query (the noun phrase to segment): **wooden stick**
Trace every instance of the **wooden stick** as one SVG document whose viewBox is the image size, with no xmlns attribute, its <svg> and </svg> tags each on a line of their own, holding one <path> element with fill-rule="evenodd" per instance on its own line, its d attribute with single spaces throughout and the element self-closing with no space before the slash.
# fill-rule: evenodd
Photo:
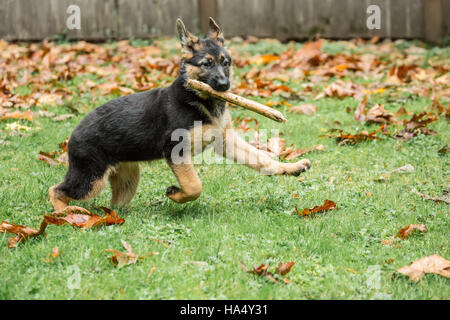
<svg viewBox="0 0 450 320">
<path fill-rule="evenodd" d="M 277 110 L 271 108 L 267 106 L 251 100 L 242 97 L 229 92 L 220 92 L 213 89 L 208 85 L 204 83 L 197 80 L 188 79 L 188 86 L 194 89 L 198 90 L 211 96 L 218 99 L 223 100 L 236 105 L 250 110 L 258 113 L 262 115 L 278 122 L 285 122 L 287 121 L 283 114 Z"/>
</svg>

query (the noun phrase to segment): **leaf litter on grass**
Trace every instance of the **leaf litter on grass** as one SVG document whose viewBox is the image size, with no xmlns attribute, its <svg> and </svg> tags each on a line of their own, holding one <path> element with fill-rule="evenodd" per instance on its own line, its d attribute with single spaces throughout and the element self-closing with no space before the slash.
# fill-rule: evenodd
<svg viewBox="0 0 450 320">
<path fill-rule="evenodd" d="M 442 191 L 442 195 L 439 197 L 433 197 L 426 194 L 421 193 L 415 190 L 413 190 L 414 193 L 427 200 L 431 200 L 435 202 L 443 202 L 449 204 L 450 204 L 450 189 L 447 189 Z"/>
<path fill-rule="evenodd" d="M 50 152 L 46 152 L 40 151 L 39 153 L 40 155 L 36 158 L 39 160 L 47 163 L 52 166 L 53 165 L 63 165 L 67 166 L 68 164 L 68 153 L 67 151 L 69 139 L 68 137 L 67 139 L 59 144 L 59 146 L 60 150 L 58 150 Z"/>
<path fill-rule="evenodd" d="M 110 252 L 114 254 L 110 257 L 111 262 L 120 269 L 121 268 L 128 265 L 135 264 L 139 259 L 143 259 L 147 257 L 148 256 L 158 255 L 160 253 L 158 252 L 150 252 L 143 256 L 139 256 L 134 252 L 132 247 L 126 241 L 122 240 L 121 239 L 122 244 L 126 250 L 126 252 L 124 252 L 112 249 L 105 249 L 104 251 Z"/>
<path fill-rule="evenodd" d="M 330 200 L 326 199 L 323 204 L 323 205 L 316 206 L 310 209 L 306 208 L 301 211 L 299 211 L 297 206 L 295 207 L 297 214 L 303 217 L 308 217 L 313 216 L 318 213 L 323 213 L 328 211 L 337 209 L 337 207 L 336 203 Z"/>
<path fill-rule="evenodd" d="M 263 277 L 274 283 L 278 282 L 280 278 L 276 275 L 284 276 L 290 272 L 295 263 L 294 261 L 285 263 L 281 262 L 278 265 L 277 269 L 273 272 L 269 271 L 270 264 L 265 265 L 261 263 L 259 266 L 255 265 L 250 269 L 245 266 L 240 260 L 239 262 L 241 267 L 244 272 L 251 273 L 261 277 Z M 290 283 L 288 279 L 280 277 L 286 285 Z"/>
<path fill-rule="evenodd" d="M 69 224 L 75 227 L 83 229 L 104 225 L 124 224 L 125 220 L 119 217 L 115 211 L 105 207 L 100 207 L 106 214 L 102 217 L 85 209 L 81 207 L 75 206 L 69 206 L 62 210 L 53 212 L 53 213 L 44 215 L 44 221 L 48 224 L 60 225 Z"/>
<path fill-rule="evenodd" d="M 58 246 L 57 248 L 57 246 L 53 248 L 51 253 L 47 255 L 47 256 L 44 260 L 45 262 L 50 263 L 54 261 L 61 253 Z"/>
<path fill-rule="evenodd" d="M 404 240 L 410 236 L 415 232 L 426 233 L 427 231 L 427 229 L 425 225 L 423 224 L 411 224 L 399 230 L 397 234 L 397 237 L 402 238 L 400 239 Z"/>
<path fill-rule="evenodd" d="M 382 239 L 381 242 L 384 245 L 394 245 L 395 247 L 396 242 L 397 242 L 395 238 L 399 238 L 402 240 L 409 238 L 412 234 L 417 233 L 426 233 L 428 230 L 424 224 L 411 224 L 401 229 L 400 229 L 395 236 L 392 236 L 388 239 Z"/>
<path fill-rule="evenodd" d="M 0 232 L 4 233 L 6 232 L 18 235 L 16 237 L 12 237 L 9 239 L 7 247 L 12 248 L 16 246 L 20 242 L 24 242 L 31 238 L 37 237 L 43 234 L 46 228 L 46 224 L 41 224 L 41 228 L 38 230 L 22 225 L 12 224 L 6 221 L 2 221 L 0 225 Z"/>
<path fill-rule="evenodd" d="M 432 98 L 436 112 L 448 118 L 448 109 L 439 100 L 448 98 L 448 66 L 433 58 L 425 62 L 426 57 L 412 54 L 408 50 L 400 51 L 394 42 L 363 41 L 357 39 L 344 42 L 346 49 L 338 54 L 328 54 L 324 48 L 327 41 L 320 39 L 303 44 L 300 48 L 288 45 L 285 50 L 276 54 L 263 54 L 256 57 L 248 57 L 235 50 L 232 58 L 239 68 L 248 66 L 249 70 L 242 78 L 241 84 L 232 89 L 235 93 L 266 98 L 276 96 L 284 100 L 278 105 L 291 107 L 288 101 L 308 96 L 312 99 L 333 98 L 344 99 L 348 97 L 358 99 L 373 95 L 382 95 L 395 99 L 405 92 L 425 98 Z M 13 113 L 20 109 L 25 111 L 23 116 L 17 114 L 19 121 L 29 121 L 26 109 L 32 106 L 61 105 L 61 101 L 75 101 L 74 97 L 89 95 L 89 103 L 94 104 L 95 98 L 105 94 L 124 95 L 168 84 L 177 75 L 179 58 L 170 55 L 157 44 L 141 48 L 135 48 L 127 41 L 119 41 L 115 47 L 82 42 L 61 46 L 51 42 L 20 45 L 0 40 L 0 46 L 6 56 L 15 56 L 17 63 L 10 63 L 11 59 L 2 60 L 0 67 L 11 77 L 11 81 L 0 83 L 0 111 L 0 115 Z M 427 127 L 431 114 L 415 114 L 403 123 L 394 123 L 393 119 L 403 114 L 390 115 L 381 104 L 375 104 L 366 111 L 367 105 L 361 106 L 357 120 L 369 123 L 384 123 L 390 125 L 404 125 L 404 130 L 396 133 L 397 139 L 408 140 L 422 134 L 437 134 Z M 341 130 L 335 138 L 344 145 L 380 139 L 369 130 L 349 135 Z M 77 88 L 55 88 L 54 81 L 65 81 L 88 75 L 101 79 L 85 81 Z M 275 140 L 262 147 L 287 158 L 303 154 L 292 147 L 277 148 Z M 39 235 L 39 231 L 21 225 L 17 235 L 18 241 Z M 25 74 L 33 85 L 30 94 L 16 95 L 18 86 L 24 85 L 24 78 L 20 74 Z M 366 84 L 353 83 L 356 77 L 376 80 Z M 251 122 L 243 122 L 241 130 L 250 131 Z M 244 47 L 258 40 L 249 39 L 241 43 Z M 297 81 L 307 82 L 299 91 L 296 85 Z M 127 76 L 120 77 L 122 66 L 126 66 Z M 255 268 L 264 271 L 265 265 Z M 313 147 L 304 150 L 320 150 Z M 423 49 L 414 45 L 410 48 Z M 380 83 L 384 77 L 386 83 Z M 54 157 L 48 157 L 56 162 Z"/>
<path fill-rule="evenodd" d="M 105 217 L 101 217 L 81 207 L 75 206 L 69 206 L 64 209 L 47 214 L 44 215 L 39 231 L 26 226 L 13 224 L 3 220 L 0 225 L 0 232 L 4 233 L 5 232 L 16 234 L 16 237 L 11 237 L 8 242 L 8 248 L 13 248 L 20 242 L 24 242 L 31 238 L 37 237 L 45 233 L 46 228 L 49 224 L 58 225 L 70 224 L 72 226 L 84 229 L 104 225 L 124 224 L 125 220 L 119 217 L 115 211 L 105 207 L 99 207 L 106 213 Z"/>
</svg>

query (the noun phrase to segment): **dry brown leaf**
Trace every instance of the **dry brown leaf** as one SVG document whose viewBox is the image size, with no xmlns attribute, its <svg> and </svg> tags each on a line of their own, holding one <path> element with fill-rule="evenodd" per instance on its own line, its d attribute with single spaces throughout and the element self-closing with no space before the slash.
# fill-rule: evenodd
<svg viewBox="0 0 450 320">
<path fill-rule="evenodd" d="M 283 157 L 286 160 L 292 160 L 310 152 L 315 151 L 325 151 L 324 145 L 320 144 L 315 146 L 305 149 L 296 149 L 291 152 L 287 153 L 288 154 Z"/>
<path fill-rule="evenodd" d="M 254 118 L 248 117 L 242 117 L 244 118 L 239 117 L 238 118 L 234 120 L 234 123 L 239 125 L 237 128 L 245 132 L 246 132 L 252 129 L 254 130 L 258 130 L 259 126 L 259 125 L 258 121 Z M 252 127 L 249 125 L 254 122 L 254 126 Z"/>
<path fill-rule="evenodd" d="M 450 150 L 450 145 L 447 145 L 443 147 L 438 151 L 440 154 L 445 154 L 449 152 Z"/>
<path fill-rule="evenodd" d="M 288 262 L 284 263 L 280 262 L 277 270 L 279 274 L 283 276 L 290 272 L 291 269 L 295 263 L 293 260 L 292 262 Z"/>
<path fill-rule="evenodd" d="M 417 129 L 418 129 L 422 128 L 435 121 L 437 121 L 437 117 L 432 113 L 428 113 L 424 111 L 425 112 L 423 112 L 419 114 L 414 114 L 411 119 L 407 121 L 405 119 L 404 123 L 405 125 L 405 129 L 407 132 L 411 132 Z"/>
<path fill-rule="evenodd" d="M 109 258 L 114 265 L 117 265 L 119 269 L 123 267 L 124 266 L 136 263 L 138 261 L 138 257 L 134 252 L 132 248 L 128 243 L 123 240 L 121 240 L 122 244 L 126 250 L 126 252 L 123 252 L 111 249 L 106 249 L 105 251 L 111 252 L 115 254 Z"/>
<path fill-rule="evenodd" d="M 377 132 L 382 131 L 383 125 L 380 129 L 370 132 L 364 130 L 364 131 L 357 133 L 353 134 L 345 133 L 342 130 L 338 129 L 332 130 L 339 132 L 336 134 L 326 134 L 325 136 L 330 138 L 334 138 L 339 144 L 340 145 L 352 145 L 357 143 L 366 142 L 364 141 L 382 140 L 378 137 L 377 136 Z M 323 137 L 322 135 L 318 137 Z"/>
<path fill-rule="evenodd" d="M 45 258 L 45 262 L 51 263 L 52 262 L 60 255 L 60 252 L 58 247 L 54 247 L 52 250 L 52 253 L 48 254 L 49 255 Z"/>
<path fill-rule="evenodd" d="M 111 94 L 126 95 L 135 93 L 134 92 L 134 90 L 120 85 L 116 83 L 101 83 L 103 84 L 96 85 L 94 88 L 100 89 L 100 91 L 102 95 Z"/>
<path fill-rule="evenodd" d="M 1 117 L 0 119 L 4 120 L 13 119 L 24 120 L 33 121 L 33 115 L 31 111 L 30 110 L 26 110 L 28 111 L 21 113 L 23 112 L 16 111 L 8 113 L 4 113 Z"/>
<path fill-rule="evenodd" d="M 388 113 L 381 104 L 376 104 L 375 106 L 370 109 L 367 113 L 367 122 L 380 123 L 389 123 L 393 121 L 394 120 L 394 116 L 392 113 Z"/>
<path fill-rule="evenodd" d="M 395 240 L 393 239 L 382 239 L 381 242 L 383 245 L 391 245 L 395 243 Z"/>
<path fill-rule="evenodd" d="M 431 200 L 437 202 L 444 202 L 450 204 L 450 194 L 449 190 L 443 190 L 443 192 L 442 196 L 438 197 L 432 197 L 428 195 L 421 193 L 415 190 L 413 190 L 413 192 L 427 200 Z"/>
<path fill-rule="evenodd" d="M 437 121 L 437 117 L 432 113 L 428 113 L 425 111 L 419 114 L 414 114 L 410 120 L 404 120 L 403 123 L 405 127 L 404 130 L 400 131 L 396 133 L 395 138 L 400 139 L 405 141 L 415 137 L 420 133 L 427 135 L 434 135 L 438 133 L 425 127 L 430 123 Z"/>
<path fill-rule="evenodd" d="M 65 208 L 65 209 L 53 212 L 54 213 L 44 215 L 44 222 L 48 224 L 60 225 L 69 224 L 76 227 L 85 229 L 90 228 L 97 226 L 104 225 L 122 224 L 126 221 L 119 217 L 116 212 L 112 210 L 105 207 L 99 207 L 107 214 L 103 218 L 81 207 L 75 206 L 69 206 Z"/>
<path fill-rule="evenodd" d="M 267 266 L 263 264 L 257 267 L 255 264 L 252 269 L 253 270 L 249 270 L 243 263 L 239 261 L 239 263 L 244 272 L 251 273 L 256 275 L 265 277 L 265 278 L 274 283 L 278 282 L 278 281 L 271 272 L 267 271 L 269 267 L 269 263 Z"/>
<path fill-rule="evenodd" d="M 46 152 L 40 151 L 40 155 L 36 158 L 39 160 L 47 163 L 50 165 L 68 165 L 68 157 L 67 148 L 69 140 L 69 138 L 66 139 L 66 140 L 58 144 L 61 150 L 58 150 L 50 152 Z"/>
<path fill-rule="evenodd" d="M 336 97 L 342 99 L 346 97 L 351 97 L 360 98 L 365 95 L 363 92 L 364 88 L 363 86 L 350 82 L 344 82 L 340 80 L 332 83 L 323 90 L 323 92 L 316 96 L 314 99 L 315 100 L 325 97 Z"/>
<path fill-rule="evenodd" d="M 386 111 L 382 105 L 378 104 L 370 108 L 368 112 L 366 111 L 367 101 L 367 96 L 365 96 L 355 111 L 354 118 L 356 121 L 372 123 L 389 123 L 394 122 L 395 118 L 393 114 Z"/>
<path fill-rule="evenodd" d="M 258 266 L 254 265 L 252 269 L 251 270 L 246 267 L 243 263 L 239 261 L 239 263 L 244 272 L 251 273 L 260 276 L 264 277 L 270 281 L 276 284 L 279 280 L 272 272 L 268 271 L 270 265 L 268 264 L 266 265 L 262 264 Z M 284 263 L 280 262 L 276 271 L 279 275 L 283 276 L 290 272 L 291 269 L 295 263 L 296 262 L 288 262 Z M 290 283 L 290 281 L 283 278 L 283 282 L 286 284 Z"/>
<path fill-rule="evenodd" d="M 2 221 L 0 225 L 0 232 L 4 233 L 5 232 L 12 233 L 18 235 L 15 237 L 11 237 L 8 242 L 8 248 L 12 248 L 16 246 L 20 242 L 24 242 L 30 238 L 36 237 L 44 233 L 46 225 L 41 224 L 40 230 L 36 230 L 27 226 L 11 224 L 6 221 Z"/>
<path fill-rule="evenodd" d="M 402 238 L 400 239 L 404 240 L 410 236 L 413 232 L 417 231 L 423 233 L 427 232 L 427 229 L 425 225 L 423 224 L 411 224 L 399 230 L 398 234 L 397 232 L 397 237 Z"/>
<path fill-rule="evenodd" d="M 154 266 L 149 270 L 149 275 L 152 275 L 157 268 L 158 267 Z"/>
<path fill-rule="evenodd" d="M 62 95 L 56 94 L 50 94 L 44 93 L 43 95 L 42 93 L 38 99 L 37 104 L 38 106 L 49 105 L 53 105 L 57 103 L 61 103 L 61 101 Z"/>
<path fill-rule="evenodd" d="M 297 205 L 296 208 L 296 212 L 301 216 L 309 216 L 313 215 L 317 213 L 320 213 L 336 209 L 336 203 L 330 200 L 326 199 L 323 205 L 317 206 L 314 207 L 310 209 L 306 208 L 301 211 L 298 210 Z"/>
<path fill-rule="evenodd" d="M 418 70 L 418 66 L 416 65 L 410 65 L 408 66 L 404 65 L 398 66 L 394 65 L 389 71 L 389 74 L 387 79 L 386 82 L 394 84 L 402 84 L 406 82 L 410 82 L 411 80 L 411 76 Z"/>
<path fill-rule="evenodd" d="M 246 79 L 252 79 L 254 78 L 259 74 L 260 70 L 255 66 L 246 73 L 245 76 Z"/>
<path fill-rule="evenodd" d="M 52 158 L 53 157 L 50 157 L 46 154 L 41 154 L 36 158 L 39 160 L 47 163 L 51 166 L 56 165 L 61 165 L 61 163 L 60 163 Z"/>
<path fill-rule="evenodd" d="M 366 120 L 366 110 L 367 100 L 367 96 L 364 96 L 363 100 L 360 102 L 354 113 L 354 120 L 363 122 L 364 121 Z M 348 111 L 347 111 L 348 113 L 350 112 Z M 348 106 L 347 108 L 349 108 Z"/>
<path fill-rule="evenodd" d="M 414 172 L 415 168 L 410 164 L 407 164 L 403 166 L 398 168 L 391 171 L 391 173 L 399 173 L 410 172 L 408 173 Z"/>
<path fill-rule="evenodd" d="M 249 62 L 252 64 L 259 65 L 266 64 L 279 60 L 280 58 L 279 56 L 271 54 L 267 54 L 263 55 L 260 55 L 253 58 L 251 58 Z"/>
<path fill-rule="evenodd" d="M 64 115 L 60 115 L 52 118 L 52 120 L 56 122 L 63 121 L 67 120 L 74 117 L 74 115 L 72 114 L 62 114 Z"/>
<path fill-rule="evenodd" d="M 405 266 L 397 270 L 398 272 L 403 274 L 409 277 L 412 281 L 417 282 L 426 273 L 434 273 L 449 278 L 450 276 L 450 262 L 445 259 L 438 254 L 433 255 L 425 257 L 418 260 L 414 262 L 409 266 Z"/>
<path fill-rule="evenodd" d="M 293 106 L 289 108 L 289 110 L 298 114 L 304 114 L 312 116 L 313 115 L 317 112 L 318 109 L 317 106 L 316 106 L 312 104 L 302 104 L 304 105 Z"/>
</svg>

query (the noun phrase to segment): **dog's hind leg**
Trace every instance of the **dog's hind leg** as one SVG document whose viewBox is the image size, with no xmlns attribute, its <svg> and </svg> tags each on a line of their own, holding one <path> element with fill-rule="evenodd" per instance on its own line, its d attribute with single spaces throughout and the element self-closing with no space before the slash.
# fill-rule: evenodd
<svg viewBox="0 0 450 320">
<path fill-rule="evenodd" d="M 103 190 L 110 174 L 114 171 L 114 167 L 110 166 L 105 169 L 101 169 L 93 166 L 89 167 L 84 167 L 80 166 L 79 168 L 75 165 L 69 165 L 69 169 L 65 179 L 63 182 L 50 188 L 49 191 L 50 200 L 54 209 L 57 210 L 61 210 L 68 206 L 71 200 L 88 200 L 93 198 Z"/>
<path fill-rule="evenodd" d="M 140 174 L 139 169 L 139 164 L 136 162 L 121 162 L 116 168 L 115 172 L 109 176 L 109 180 L 111 184 L 112 190 L 112 194 L 111 205 L 114 206 L 116 205 L 121 206 L 127 206 L 134 196 L 138 186 Z"/>
</svg>

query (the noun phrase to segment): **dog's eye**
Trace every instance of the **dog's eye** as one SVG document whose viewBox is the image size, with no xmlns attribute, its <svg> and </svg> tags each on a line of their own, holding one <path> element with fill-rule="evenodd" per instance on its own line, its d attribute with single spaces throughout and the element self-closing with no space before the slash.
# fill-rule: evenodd
<svg viewBox="0 0 450 320">
<path fill-rule="evenodd" d="M 209 68 L 213 66 L 214 64 L 214 62 L 212 60 L 208 59 L 207 61 L 202 63 L 202 65 Z"/>
<path fill-rule="evenodd" d="M 227 67 L 230 65 L 230 61 L 228 60 L 224 60 L 223 63 L 224 66 Z"/>
</svg>

